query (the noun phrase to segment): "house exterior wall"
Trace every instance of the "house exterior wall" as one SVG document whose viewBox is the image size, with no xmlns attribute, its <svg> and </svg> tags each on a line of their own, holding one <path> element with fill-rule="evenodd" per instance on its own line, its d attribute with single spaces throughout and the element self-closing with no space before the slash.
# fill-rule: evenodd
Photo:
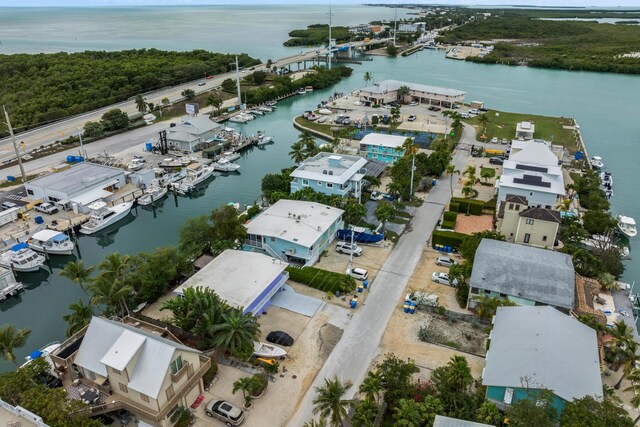
<svg viewBox="0 0 640 427">
<path fill-rule="evenodd" d="M 536 301 L 516 296 L 506 294 L 502 294 L 498 292 L 492 291 L 485 289 L 471 287 L 469 293 L 468 304 L 467 308 L 472 309 L 476 307 L 476 298 L 482 296 L 493 298 L 498 298 L 507 299 L 513 302 L 518 305 L 525 306 L 536 306 Z"/>
<path fill-rule="evenodd" d="M 400 158 L 404 155 L 404 150 L 397 150 L 394 148 L 360 143 L 360 155 L 367 158 L 376 160 L 388 163 L 394 163 Z"/>
<path fill-rule="evenodd" d="M 113 175 L 99 182 L 95 182 L 92 186 L 84 188 L 78 191 L 70 192 L 69 193 L 55 190 L 45 187 L 28 183 L 25 184 L 25 189 L 28 195 L 32 199 L 42 199 L 48 202 L 56 203 L 58 201 L 67 201 L 72 198 L 77 196 L 94 190 L 107 188 L 107 183 L 115 179 L 119 182 L 115 186 L 120 188 L 126 184 L 126 180 L 124 171 L 114 171 Z"/>
<path fill-rule="evenodd" d="M 501 184 L 498 190 L 498 203 L 504 202 L 507 194 L 510 194 L 524 196 L 529 202 L 529 206 L 538 206 L 551 208 L 555 207 L 558 195 L 557 194 L 532 190 L 526 190 L 521 188 L 506 186 L 508 185 Z"/>
<path fill-rule="evenodd" d="M 514 236 L 514 242 L 544 248 L 553 247 L 558 229 L 558 224 L 556 223 L 542 220 L 519 217 L 517 232 Z"/>
<path fill-rule="evenodd" d="M 293 178 L 290 184 L 291 194 L 302 189 L 309 187 L 315 191 L 318 192 L 329 195 L 336 195 L 341 197 L 345 197 L 352 193 L 356 193 L 357 186 L 353 181 L 348 181 L 341 185 L 341 184 L 330 183 L 319 179 Z M 359 195 L 354 194 L 356 198 Z"/>
<path fill-rule="evenodd" d="M 507 387 L 497 386 L 487 386 L 486 398 L 496 404 L 501 410 L 505 410 L 509 406 L 504 401 L 504 399 Z M 527 399 L 528 394 L 537 389 L 527 389 L 519 387 L 513 387 L 513 396 L 511 401 L 511 405 L 521 400 Z M 560 415 L 568 402 L 554 394 L 554 398 L 551 405 L 557 412 Z"/>
<path fill-rule="evenodd" d="M 284 271 L 283 273 L 279 274 L 259 296 L 249 306 L 244 309 L 244 313 L 250 313 L 258 317 L 269 304 L 272 298 L 285 284 L 289 277 L 288 272 Z"/>
</svg>

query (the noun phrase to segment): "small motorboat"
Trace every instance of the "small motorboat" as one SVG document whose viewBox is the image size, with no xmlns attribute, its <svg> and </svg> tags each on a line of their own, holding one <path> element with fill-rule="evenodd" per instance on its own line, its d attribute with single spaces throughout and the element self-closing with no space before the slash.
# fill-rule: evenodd
<svg viewBox="0 0 640 427">
<path fill-rule="evenodd" d="M 241 114 L 230 117 L 228 120 L 235 123 L 247 123 L 249 120 L 243 115 L 239 115 Z"/>
<path fill-rule="evenodd" d="M 353 232 L 353 240 L 358 243 L 366 243 L 373 244 L 378 243 L 384 240 L 384 234 L 380 233 L 374 232 L 363 227 L 355 227 L 354 225 L 353 230 L 347 229 L 337 230 L 337 237 L 341 240 L 347 241 L 351 239 L 351 235 Z"/>
<path fill-rule="evenodd" d="M 635 237 L 637 234 L 636 221 L 631 217 L 626 216 L 622 215 L 617 216 L 618 221 L 618 225 L 617 223 L 618 230 L 628 237 Z"/>
<path fill-rule="evenodd" d="M 22 283 L 16 281 L 12 271 L 6 268 L 0 268 L 0 301 L 17 294 L 22 291 L 24 291 L 24 287 Z"/>
<path fill-rule="evenodd" d="M 613 183 L 613 178 L 611 173 L 609 172 L 601 172 L 600 175 L 601 183 L 603 187 L 612 187 Z"/>
<path fill-rule="evenodd" d="M 226 205 L 232 207 L 238 211 L 240 211 L 240 203 L 236 202 L 230 202 Z"/>
<path fill-rule="evenodd" d="M 329 110 L 331 109 L 324 108 L 322 108 L 318 110 L 318 113 L 322 115 L 329 115 L 333 114 L 333 111 Z"/>
<path fill-rule="evenodd" d="M 273 108 L 265 105 L 266 106 L 260 106 L 256 108 L 257 110 L 268 113 L 273 112 Z"/>
<path fill-rule="evenodd" d="M 134 156 L 131 163 L 126 167 L 130 171 L 136 171 L 141 170 L 144 166 L 145 161 L 143 158 L 135 157 Z"/>
<path fill-rule="evenodd" d="M 314 90 L 313 86 L 306 86 L 305 88 L 305 92 L 312 92 Z"/>
<path fill-rule="evenodd" d="M 277 103 L 277 101 L 273 100 L 271 101 L 269 101 L 265 102 L 265 105 L 269 107 L 275 107 L 275 106 Z"/>
<path fill-rule="evenodd" d="M 166 195 L 168 191 L 166 187 L 157 185 L 152 185 L 145 190 L 145 194 L 138 198 L 137 201 L 138 204 L 144 206 L 149 205 L 161 199 Z"/>
<path fill-rule="evenodd" d="M 25 357 L 26 361 L 20 368 L 23 368 L 28 365 L 35 360 L 41 358 L 45 360 L 48 366 L 49 373 L 57 377 L 58 377 L 58 373 L 55 369 L 55 365 L 51 359 L 50 354 L 57 350 L 61 346 L 60 342 L 56 341 L 48 344 L 44 346 L 37 350 L 32 351 L 30 354 Z"/>
<path fill-rule="evenodd" d="M 303 87 L 302 87 L 296 92 L 299 94 L 305 94 L 307 92 L 305 88 Z"/>
<path fill-rule="evenodd" d="M 598 169 L 598 170 L 603 168 L 604 166 L 604 164 L 601 157 L 599 156 L 593 156 L 592 158 L 591 156 L 590 162 L 593 168 Z"/>
<path fill-rule="evenodd" d="M 278 358 L 286 356 L 287 352 L 283 348 L 273 345 L 261 342 L 254 342 L 254 351 L 253 355 L 257 357 L 270 358 Z"/>
<path fill-rule="evenodd" d="M 204 165 L 200 163 L 193 163 L 186 168 L 186 177 L 178 184 L 174 184 L 173 187 L 179 194 L 187 194 L 196 186 L 211 177 L 214 171 L 213 167 L 208 165 Z"/>
<path fill-rule="evenodd" d="M 241 166 L 231 162 L 225 158 L 223 157 L 213 164 L 213 166 L 214 170 L 224 172 L 230 172 L 239 170 Z"/>
<path fill-rule="evenodd" d="M 231 162 L 236 160 L 240 159 L 241 155 L 239 153 L 231 151 L 227 151 L 223 153 L 223 158 Z"/>
<path fill-rule="evenodd" d="M 34 233 L 27 243 L 29 247 L 34 250 L 40 252 L 53 255 L 71 255 L 74 248 L 74 244 L 66 234 L 61 232 L 47 229 Z"/>
<path fill-rule="evenodd" d="M 84 234 L 93 234 L 115 223 L 128 215 L 133 205 L 133 201 L 118 204 L 111 207 L 107 207 L 106 203 L 102 201 L 98 201 L 86 206 L 92 210 L 89 221 L 80 227 L 80 232 Z"/>
<path fill-rule="evenodd" d="M 623 258 L 627 258 L 630 254 L 630 249 L 626 246 L 620 246 L 616 245 L 612 239 L 607 236 L 603 235 L 594 235 L 589 238 L 583 239 L 579 244 L 585 249 L 589 251 L 602 250 L 608 250 L 613 248 L 617 249 Z"/>
<path fill-rule="evenodd" d="M 0 255 L 0 266 L 19 272 L 34 272 L 39 270 L 44 263 L 45 259 L 43 255 L 37 253 L 30 248 L 27 243 L 19 243 L 10 248 L 9 250 Z"/>
</svg>

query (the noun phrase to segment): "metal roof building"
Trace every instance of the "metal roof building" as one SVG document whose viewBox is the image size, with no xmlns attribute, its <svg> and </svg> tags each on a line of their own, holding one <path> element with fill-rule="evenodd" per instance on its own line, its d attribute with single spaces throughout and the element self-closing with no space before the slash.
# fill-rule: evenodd
<svg viewBox="0 0 640 427">
<path fill-rule="evenodd" d="M 536 389 L 546 388 L 565 401 L 570 402 L 588 395 L 601 399 L 603 393 L 596 333 L 593 329 L 551 307 L 498 307 L 494 321 L 494 325 L 490 335 L 490 345 L 482 378 L 483 385 L 493 387 L 524 388 L 523 381 L 528 382 L 529 388 Z"/>
<path fill-rule="evenodd" d="M 436 415 L 434 420 L 433 427 L 484 427 L 489 426 L 488 424 L 480 423 L 442 416 L 443 415 Z"/>
<path fill-rule="evenodd" d="M 399 89 L 403 86 L 409 87 L 409 94 L 405 96 L 404 101 L 415 101 L 422 103 L 440 105 L 448 107 L 455 103 L 464 101 L 465 92 L 459 90 L 448 88 L 394 80 L 385 80 L 362 89 L 359 92 L 360 100 L 369 103 L 376 105 L 385 104 L 399 100 Z"/>
<path fill-rule="evenodd" d="M 167 129 L 167 142 L 170 148 L 188 151 L 195 151 L 203 148 L 204 145 L 213 141 L 217 133 L 221 128 L 220 124 L 211 120 L 208 115 L 200 115 L 202 116 L 192 117 L 188 116 L 184 118 L 181 123 Z"/>
</svg>

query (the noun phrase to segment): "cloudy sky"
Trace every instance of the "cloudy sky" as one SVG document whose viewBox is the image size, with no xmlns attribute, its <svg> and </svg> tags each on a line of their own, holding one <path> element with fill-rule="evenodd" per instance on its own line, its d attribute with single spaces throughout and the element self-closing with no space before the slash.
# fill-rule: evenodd
<svg viewBox="0 0 640 427">
<path fill-rule="evenodd" d="M 233 5 L 246 4 L 331 4 L 337 5 L 344 4 L 359 4 L 367 2 L 376 3 L 410 3 L 406 0 L 363 0 L 313 0 L 309 1 L 301 0 L 0 0 L 0 7 L 12 6 L 16 7 L 33 6 L 105 6 L 128 5 L 210 5 L 229 4 Z M 438 0 L 433 2 L 421 1 L 415 1 L 411 3 L 469 5 L 528 5 L 545 6 L 594 7 L 640 7 L 640 0 L 510 0 Z"/>
</svg>

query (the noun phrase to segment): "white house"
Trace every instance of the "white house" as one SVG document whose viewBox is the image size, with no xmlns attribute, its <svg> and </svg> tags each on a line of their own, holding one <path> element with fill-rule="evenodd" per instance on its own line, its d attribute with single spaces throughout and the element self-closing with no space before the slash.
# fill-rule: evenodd
<svg viewBox="0 0 640 427">
<path fill-rule="evenodd" d="M 405 154 L 402 146 L 407 138 L 402 136 L 377 133 L 369 133 L 360 140 L 360 155 L 369 159 L 381 161 L 387 163 L 394 163 Z"/>
<path fill-rule="evenodd" d="M 308 187 L 325 194 L 359 198 L 361 194 L 362 180 L 366 173 L 365 167 L 367 160 L 358 156 L 341 155 L 330 153 L 322 152 L 304 161 L 291 174 L 291 193 Z"/>
<path fill-rule="evenodd" d="M 226 250 L 215 258 L 173 291 L 176 295 L 182 295 L 186 288 L 202 287 L 212 290 L 230 305 L 238 308 L 242 308 L 244 313 L 250 313 L 258 317 L 268 306 L 273 296 L 282 288 L 289 276 L 285 269 L 289 264 L 261 253 L 237 250 Z"/>
<path fill-rule="evenodd" d="M 528 121 L 518 122 L 516 128 L 516 138 L 518 139 L 523 138 L 521 139 L 528 140 L 532 139 L 535 132 L 535 125 Z"/>
<path fill-rule="evenodd" d="M 221 128 L 221 125 L 209 119 L 208 115 L 200 115 L 202 116 L 192 117 L 188 116 L 184 118 L 181 123 L 167 129 L 167 143 L 170 148 L 185 151 L 195 151 L 204 148 L 204 145 L 215 141 L 215 137 Z"/>
</svg>

